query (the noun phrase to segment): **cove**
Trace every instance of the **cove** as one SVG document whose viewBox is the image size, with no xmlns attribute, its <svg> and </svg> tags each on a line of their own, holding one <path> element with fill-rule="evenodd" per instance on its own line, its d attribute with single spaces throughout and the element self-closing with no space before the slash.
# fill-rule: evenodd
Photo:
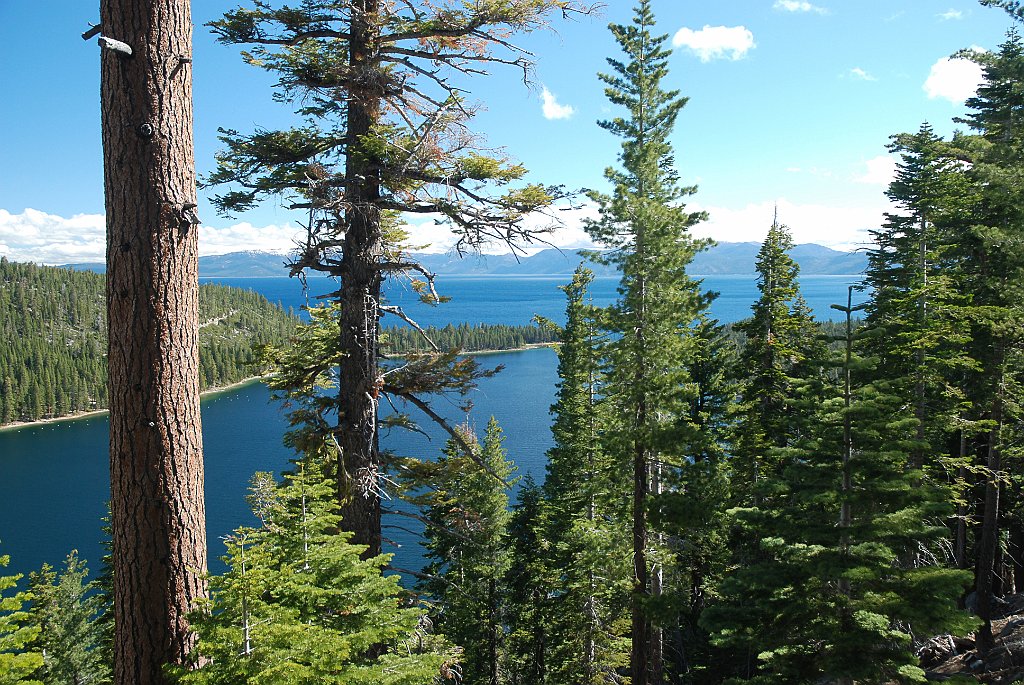
<svg viewBox="0 0 1024 685">
<path fill-rule="evenodd" d="M 101 556 L 101 519 L 105 514 L 109 491 L 107 416 L 103 415 L 28 427 L 0 434 L 0 555 L 11 554 L 11 564 L 2 573 L 26 573 L 39 568 L 43 562 L 58 566 L 69 551 L 75 548 L 95 572 Z M 220 538 L 239 525 L 255 524 L 245 501 L 249 479 L 255 471 L 279 472 L 287 468 L 293 453 L 281 444 L 288 424 L 279 403 L 270 401 L 270 391 L 264 384 L 257 382 L 205 397 L 202 405 L 208 542 L 211 572 L 224 568 L 219 558 L 224 548 Z M 489 367 L 504 365 L 505 371 L 481 382 L 480 387 L 467 397 L 474 405 L 468 417 L 460 408 L 461 398 L 439 398 L 435 405 L 440 413 L 455 424 L 468 421 L 481 432 L 492 414 L 497 418 L 506 434 L 505 448 L 519 467 L 519 474 L 531 473 L 539 480 L 543 479 L 544 454 L 550 444 L 548 409 L 554 400 L 557 357 L 552 349 L 536 349 L 528 351 L 479 355 L 480 364 Z M 400 454 L 430 459 L 439 454 L 446 437 L 436 426 L 420 422 L 430 438 L 398 429 L 382 437 L 382 447 Z M 387 545 L 386 551 L 395 552 L 395 566 L 420 568 L 421 551 L 415 537 L 401 529 L 386 529 L 384 535 L 401 546 Z M 405 517 L 396 524 L 416 530 Z"/>
</svg>

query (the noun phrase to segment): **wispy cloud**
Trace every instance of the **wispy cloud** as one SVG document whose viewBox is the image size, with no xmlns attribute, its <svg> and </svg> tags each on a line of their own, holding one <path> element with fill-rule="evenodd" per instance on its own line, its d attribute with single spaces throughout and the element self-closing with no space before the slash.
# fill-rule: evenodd
<svg viewBox="0 0 1024 685">
<path fill-rule="evenodd" d="M 983 72 L 981 66 L 968 59 L 944 57 L 936 61 L 932 66 L 923 87 L 930 99 L 943 98 L 955 104 L 959 104 L 976 94 L 978 86 L 983 82 Z M 972 50 L 981 51 L 984 49 L 974 46 Z"/>
<path fill-rule="evenodd" d="M 673 46 L 677 48 L 686 48 L 698 56 L 702 62 L 708 62 L 714 59 L 725 59 L 738 60 L 743 58 L 748 52 L 756 46 L 752 32 L 743 26 L 730 27 L 705 25 L 701 30 L 697 31 L 685 27 L 680 29 L 673 38 Z"/>
<path fill-rule="evenodd" d="M 105 258 L 105 217 L 100 214 L 81 214 L 69 218 L 30 209 L 16 215 L 0 208 L 0 255 L 13 261 L 55 265 L 90 262 L 103 262 Z M 289 224 L 258 226 L 244 222 L 223 227 L 201 226 L 199 230 L 199 249 L 201 257 L 248 250 L 257 250 L 285 254 L 295 249 L 297 240 L 305 233 L 303 228 Z M 581 207 L 558 207 L 556 212 L 531 214 L 524 221 L 526 228 L 537 232 L 546 231 L 545 240 L 552 245 L 564 248 L 594 247 L 584 228 L 585 220 L 597 219 L 597 208 L 588 203 Z M 427 252 L 443 252 L 453 249 L 458 237 L 436 217 L 424 217 L 404 226 L 409 236 L 409 243 Z M 484 244 L 482 251 L 486 253 L 508 253 L 508 246 L 502 243 Z"/>
<path fill-rule="evenodd" d="M 30 261 L 43 264 L 59 264 L 103 261 L 105 257 L 105 217 L 100 214 L 80 214 L 68 218 L 28 208 L 18 215 L 0 208 L 0 254 L 14 261 Z M 286 253 L 294 248 L 302 229 L 291 225 L 271 225 L 259 227 L 244 222 L 225 227 L 201 226 L 199 230 L 200 254 L 205 256 L 244 250 L 261 250 Z"/>
<path fill-rule="evenodd" d="M 946 21 L 953 20 L 958 20 L 963 19 L 964 15 L 962 11 L 950 8 L 950 9 L 935 16 L 941 19 Z"/>
<path fill-rule="evenodd" d="M 560 104 L 555 96 L 547 87 L 543 87 L 541 94 L 542 104 L 542 112 L 544 117 L 549 120 L 569 119 L 576 111 L 572 106 Z"/>
<path fill-rule="evenodd" d="M 855 67 L 849 70 L 849 75 L 853 78 L 864 81 L 877 81 L 877 78 L 863 69 L 859 67 Z"/>
<path fill-rule="evenodd" d="M 874 206 L 852 205 L 802 204 L 781 198 L 735 207 L 690 205 L 690 209 L 702 209 L 709 212 L 709 220 L 694 227 L 692 231 L 695 237 L 709 237 L 719 241 L 740 242 L 762 242 L 776 210 L 780 221 L 789 227 L 796 243 L 815 243 L 839 249 L 851 249 L 868 244 L 870 240 L 869 231 L 882 225 L 884 212 L 892 210 L 883 198 Z"/>
<path fill-rule="evenodd" d="M 811 12 L 819 14 L 827 14 L 828 10 L 824 8 L 803 0 L 776 0 L 773 6 L 774 9 L 782 11 L 793 12 Z"/>
<path fill-rule="evenodd" d="M 897 166 L 897 160 L 891 155 L 890 154 L 879 155 L 864 162 L 864 172 L 854 179 L 857 182 L 862 184 L 887 186 L 895 177 Z"/>
</svg>

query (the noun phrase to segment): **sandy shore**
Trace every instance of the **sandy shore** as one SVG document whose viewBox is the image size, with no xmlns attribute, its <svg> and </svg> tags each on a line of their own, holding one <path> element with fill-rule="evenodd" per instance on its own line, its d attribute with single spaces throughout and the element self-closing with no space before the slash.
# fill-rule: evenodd
<svg viewBox="0 0 1024 685">
<path fill-rule="evenodd" d="M 549 343 L 534 343 L 514 348 L 490 350 L 482 350 L 467 352 L 462 353 L 467 356 L 478 356 L 516 352 L 526 351 L 544 348 L 556 348 L 559 344 L 553 341 Z"/>
<path fill-rule="evenodd" d="M 80 412 L 53 418 L 42 419 L 29 422 L 16 422 L 0 426 L 0 433 L 28 428 L 43 425 L 81 420 L 107 414 L 108 409 Z M 264 377 L 258 376 L 245 379 L 229 385 L 210 388 L 201 393 L 202 398 L 212 397 L 227 392 L 261 381 Z"/>
</svg>

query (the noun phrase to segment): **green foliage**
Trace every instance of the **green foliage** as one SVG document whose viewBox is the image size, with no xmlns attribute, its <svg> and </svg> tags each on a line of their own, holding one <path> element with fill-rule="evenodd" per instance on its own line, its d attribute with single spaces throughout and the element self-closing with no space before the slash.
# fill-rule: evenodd
<svg viewBox="0 0 1024 685">
<path fill-rule="evenodd" d="M 33 624 L 23 606 L 33 598 L 30 593 L 17 591 L 16 585 L 21 576 L 0 576 L 0 685 L 43 685 L 32 677 L 43 664 L 42 654 L 30 647 L 39 633 L 39 628 Z M 0 568 L 6 567 L 9 562 L 9 556 L 0 556 Z M 7 592 L 13 589 L 13 595 Z"/>
<path fill-rule="evenodd" d="M 0 260 L 0 424 L 60 417 L 78 412 L 104 409 L 107 405 L 106 368 L 106 312 L 103 275 Z M 296 320 L 255 292 L 206 283 L 200 287 L 200 380 L 202 389 L 223 386 L 248 378 L 258 372 L 252 365 L 252 345 L 285 341 Z"/>
<path fill-rule="evenodd" d="M 915 444 L 908 433 L 915 423 L 900 397 L 889 394 L 887 382 L 875 378 L 875 364 L 848 352 L 839 369 L 847 380 L 845 388 L 816 389 L 812 382 L 800 385 L 793 400 L 796 409 L 812 416 L 807 434 L 796 436 L 791 446 L 776 451 L 786 468 L 770 484 L 773 495 L 735 513 L 737 520 L 760 545 L 760 555 L 735 570 L 721 586 L 725 601 L 705 612 L 704 624 L 715 633 L 715 643 L 737 654 L 757 655 L 755 661 L 739 664 L 737 682 L 808 684 L 822 680 L 918 682 L 924 680 L 911 647 L 912 634 L 970 631 L 977 623 L 954 606 L 971 578 L 969 573 L 932 566 L 908 566 L 902 561 L 909 552 L 945 534 L 939 523 L 949 510 L 940 490 L 920 484 L 920 472 L 908 467 L 908 454 Z"/>
<path fill-rule="evenodd" d="M 302 460 L 280 485 L 271 474 L 260 473 L 253 477 L 250 503 L 261 524 L 258 528 L 239 528 L 227 541 L 226 573 L 210 578 L 211 600 L 190 618 L 200 641 L 193 656 L 197 669 L 175 668 L 170 671 L 176 682 L 204 684 L 271 683 L 344 683 L 348 685 L 427 685 L 445 677 L 456 661 L 455 650 L 424 630 L 424 610 L 411 605 L 394 576 L 380 575 L 388 557 L 360 558 L 364 548 L 347 543 L 347 534 L 337 534 L 338 516 L 333 483 L 313 460 Z"/>
<path fill-rule="evenodd" d="M 542 29 L 553 15 L 589 11 L 575 0 L 494 0 L 449 6 L 432 2 L 382 3 L 372 17 L 358 13 L 356 3 L 314 0 L 293 7 L 258 1 L 254 8 L 238 8 L 209 24 L 221 43 L 250 46 L 241 54 L 246 62 L 278 76 L 276 99 L 294 105 L 306 123 L 293 129 L 242 134 L 234 130 L 221 130 L 225 148 L 218 156 L 218 168 L 207 180 L 211 184 L 227 184 L 232 188 L 214 199 L 223 212 L 245 211 L 271 196 L 281 196 L 298 206 L 326 214 L 310 231 L 313 242 L 332 241 L 347 220 L 331 209 L 345 194 L 360 195 L 347 175 L 349 167 L 373 167 L 373 174 L 362 183 L 379 191 L 376 209 L 438 214 L 460 237 L 459 247 L 478 247 L 486 240 L 512 241 L 529 237 L 534 231 L 521 225 L 522 218 L 566 196 L 560 188 L 530 184 L 498 191 L 526 175 L 523 166 L 481 147 L 465 131 L 476 109 L 464 100 L 464 90 L 454 85 L 449 71 L 479 73 L 484 64 L 505 64 L 528 70 L 532 63 L 506 41 L 510 33 Z M 318 258 L 304 265 L 329 269 L 329 263 Z M 364 50 L 368 43 L 381 46 L 380 50 Z"/>
<path fill-rule="evenodd" d="M 58 574 L 51 566 L 44 564 L 41 570 L 30 574 L 30 589 L 33 597 L 30 618 L 31 623 L 40 630 L 34 642 L 43 655 L 43 664 L 36 676 L 46 685 L 109 683 L 112 677 L 110 661 L 102 648 L 102 626 L 97 620 L 104 608 L 103 597 L 97 594 L 97 583 L 88 581 L 88 569 L 73 550 L 66 559 L 63 570 Z"/>
<path fill-rule="evenodd" d="M 682 558 L 671 551 L 689 543 L 718 545 L 713 534 L 667 515 L 685 509 L 689 484 L 719 482 L 721 474 L 722 401 L 728 395 L 719 372 L 725 364 L 722 333 L 706 314 L 714 295 L 702 291 L 700 282 L 685 272 L 694 255 L 711 244 L 691 236 L 688 229 L 706 217 L 702 212 L 688 212 L 684 202 L 696 189 L 680 183 L 670 138 L 686 99 L 661 85 L 668 74 L 667 36 L 653 36 L 654 19 L 649 0 L 640 0 L 632 24 L 609 26 L 626 59 L 609 59 L 611 74 L 599 74 L 610 102 L 626 110 L 626 114 L 598 124 L 621 139 L 620 169 L 610 168 L 604 174 L 613 189 L 611 194 L 591 193 L 601 216 L 586 227 L 596 243 L 611 250 L 601 260 L 616 265 L 622 273 L 618 302 L 603 314 L 603 324 L 610 336 L 602 351 L 607 370 L 602 389 L 606 421 L 600 446 L 608 454 L 619 477 L 615 497 L 632 502 L 631 511 L 619 511 L 621 525 L 632 533 L 634 586 L 632 594 L 632 675 L 634 682 L 647 683 L 661 680 L 666 664 L 681 671 L 667 677 L 681 677 L 693 638 L 672 630 L 684 597 L 708 592 L 705 566 L 713 551 L 691 547 Z M 659 526 L 652 532 L 648 516 Z"/>
<path fill-rule="evenodd" d="M 505 652 L 505 638 L 502 613 L 502 584 L 511 564 L 507 538 L 510 517 L 506 482 L 514 473 L 514 466 L 506 457 L 501 429 L 491 417 L 481 444 L 467 427 L 459 429 L 463 441 L 450 439 L 436 465 L 432 489 L 421 498 L 428 524 L 425 534 L 428 563 L 420 586 L 435 603 L 435 621 L 440 632 L 463 649 L 463 682 L 469 685 L 503 683 L 500 675 Z M 469 443 L 478 456 L 475 460 L 465 452 L 464 443 Z"/>
<path fill-rule="evenodd" d="M 752 306 L 753 316 L 735 326 L 746 336 L 739 362 L 743 375 L 740 381 L 742 398 L 734 463 L 734 488 L 744 505 L 752 503 L 757 496 L 757 489 L 764 479 L 777 475 L 781 467 L 771 459 L 771 449 L 786 447 L 800 431 L 803 421 L 790 402 L 794 394 L 794 383 L 820 371 L 825 347 L 819 330 L 800 292 L 798 280 L 799 267 L 789 255 L 793 242 L 788 228 L 775 222 L 771 226 L 759 252 L 756 264 L 760 297 Z"/>
<path fill-rule="evenodd" d="M 265 346 L 261 348 L 260 365 L 276 370 L 267 380 L 275 398 L 287 401 L 289 423 L 292 429 L 285 437 L 285 444 L 304 454 L 328 455 L 334 444 L 332 437 L 338 414 L 338 396 L 330 391 L 338 389 L 337 364 L 344 355 L 337 333 L 341 307 L 335 303 L 306 309 L 311 322 L 297 326 L 288 346 Z M 463 396 L 473 388 L 479 379 L 491 376 L 501 369 L 482 369 L 476 360 L 461 355 L 458 347 L 443 349 L 424 334 L 439 333 L 438 340 L 446 342 L 466 341 L 477 344 L 498 343 L 530 335 L 530 328 L 457 326 L 428 330 L 422 334 L 406 329 L 383 329 L 382 345 L 386 350 L 394 349 L 395 357 L 387 363 L 389 371 L 386 382 L 381 378 L 377 393 L 388 397 L 398 406 L 405 401 L 430 412 L 429 407 L 418 395 L 426 394 Z M 396 413 L 382 420 L 383 425 L 413 430 L 420 430 L 407 413 Z M 394 465 L 385 461 L 382 468 L 389 469 Z"/>
<path fill-rule="evenodd" d="M 425 335 L 409 327 L 389 327 L 382 330 L 382 342 L 393 354 L 401 354 L 413 351 L 427 351 L 431 349 L 430 340 L 440 349 L 449 349 L 456 348 L 464 352 L 517 350 L 529 346 L 551 344 L 557 341 L 557 335 L 546 327 L 499 324 L 477 324 L 461 323 L 456 325 L 448 324 L 443 327 L 429 327 L 424 329 Z"/>
<path fill-rule="evenodd" d="M 552 428 L 553 446 L 549 451 L 541 507 L 531 533 L 539 539 L 533 550 L 528 549 L 530 529 L 523 529 L 527 522 L 517 522 L 516 542 L 524 548 L 519 555 L 538 554 L 529 592 L 547 598 L 541 609 L 545 619 L 545 653 L 522 651 L 519 660 L 524 683 L 542 667 L 550 683 L 607 683 L 628 661 L 628 600 L 630 589 L 630 568 L 623 550 L 628 549 L 629 540 L 621 503 L 616 499 L 622 485 L 616 476 L 616 463 L 602 445 L 602 434 L 608 422 L 600 392 L 604 377 L 599 348 L 606 338 L 598 319 L 601 312 L 588 303 L 592 272 L 580 266 L 569 285 L 562 287 L 566 294 L 566 326 L 559 331 L 559 381 Z M 526 494 L 518 516 L 527 516 Z M 538 621 L 524 610 L 515 614 Z M 520 596 L 528 593 L 520 579 Z"/>
<path fill-rule="evenodd" d="M 550 662 L 547 652 L 553 640 L 549 634 L 551 621 L 561 615 L 552 612 L 549 600 L 550 583 L 546 554 L 549 544 L 546 533 L 541 526 L 543 493 L 531 476 L 527 475 L 521 483 L 508 528 L 508 542 L 510 561 L 506 576 L 503 580 L 505 609 L 507 625 L 505 668 L 509 685 L 526 685 L 549 682 L 547 674 Z"/>
</svg>

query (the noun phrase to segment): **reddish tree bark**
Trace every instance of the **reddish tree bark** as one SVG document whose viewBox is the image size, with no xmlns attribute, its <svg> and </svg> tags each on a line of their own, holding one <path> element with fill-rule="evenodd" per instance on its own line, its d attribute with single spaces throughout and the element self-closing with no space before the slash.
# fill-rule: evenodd
<svg viewBox="0 0 1024 685">
<path fill-rule="evenodd" d="M 191 21 L 189 0 L 101 0 L 102 36 L 128 44 L 133 54 L 102 49 L 102 119 L 107 230 L 107 289 L 109 344 L 110 447 L 115 629 L 115 684 L 140 685 L 164 682 L 161 669 L 165 663 L 184 663 L 193 644 L 186 615 L 205 590 L 206 552 L 198 361 L 198 258 L 195 173 L 192 126 Z"/>
</svg>

